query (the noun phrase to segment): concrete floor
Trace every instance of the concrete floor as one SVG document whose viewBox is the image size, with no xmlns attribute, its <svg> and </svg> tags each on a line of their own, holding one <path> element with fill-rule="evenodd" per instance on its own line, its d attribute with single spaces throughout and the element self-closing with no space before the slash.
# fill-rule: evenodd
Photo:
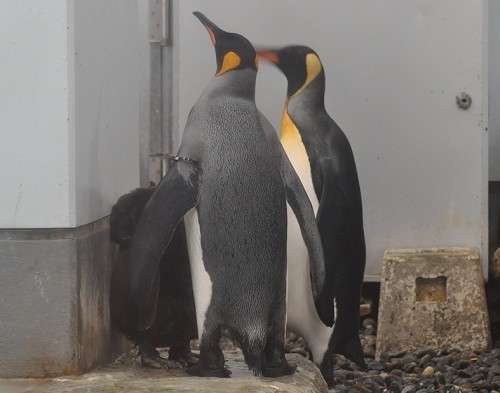
<svg viewBox="0 0 500 393">
<path fill-rule="evenodd" d="M 227 364 L 232 372 L 231 379 L 189 377 L 183 369 L 171 370 L 145 369 L 133 354 L 121 358 L 119 362 L 101 368 L 81 376 L 44 379 L 16 379 L 0 380 L 0 393 L 19 393 L 24 392 L 49 393 L 82 393 L 97 392 L 101 393 L 122 392 L 170 392 L 243 393 L 249 392 L 270 393 L 282 392 L 301 393 L 321 393 L 329 391 L 319 371 L 315 365 L 298 354 L 286 355 L 289 361 L 297 365 L 297 370 L 295 375 L 276 378 L 255 377 L 245 364 L 240 350 L 224 351 Z"/>
</svg>

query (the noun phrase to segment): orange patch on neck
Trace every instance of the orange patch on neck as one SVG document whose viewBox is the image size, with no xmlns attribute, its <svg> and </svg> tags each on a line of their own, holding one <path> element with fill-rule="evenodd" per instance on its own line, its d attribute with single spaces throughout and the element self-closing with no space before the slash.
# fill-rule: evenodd
<svg viewBox="0 0 500 393">
<path fill-rule="evenodd" d="M 225 73 L 238 67 L 241 63 L 241 58 L 234 52 L 230 51 L 225 54 L 222 65 L 219 71 L 215 76 L 219 76 Z"/>
</svg>

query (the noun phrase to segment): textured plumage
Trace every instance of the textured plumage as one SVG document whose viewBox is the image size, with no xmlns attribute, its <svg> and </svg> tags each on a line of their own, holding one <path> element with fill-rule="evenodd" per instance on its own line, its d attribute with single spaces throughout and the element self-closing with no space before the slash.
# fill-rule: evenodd
<svg viewBox="0 0 500 393">
<path fill-rule="evenodd" d="M 307 192 L 315 210 L 324 250 L 326 266 L 326 284 L 316 303 L 314 311 L 307 280 L 304 276 L 308 269 L 303 266 L 307 263 L 306 253 L 296 230 L 296 224 L 290 219 L 288 248 L 289 266 L 288 327 L 305 338 L 313 353 L 314 360 L 319 366 L 329 385 L 333 384 L 333 353 L 341 353 L 364 368 L 363 353 L 358 334 L 359 324 L 359 304 L 365 264 L 365 250 L 361 196 L 354 157 L 347 137 L 326 111 L 324 105 L 325 75 L 319 56 L 311 49 L 304 46 L 292 46 L 279 49 L 267 49 L 258 52 L 260 56 L 275 64 L 287 76 L 288 86 L 280 139 Z"/>
<path fill-rule="evenodd" d="M 242 348 L 246 363 L 257 374 L 276 376 L 292 373 L 294 369 L 284 358 L 284 342 L 286 307 L 286 196 L 303 226 L 311 258 L 312 287 L 318 295 L 324 288 L 324 263 L 321 242 L 309 201 L 273 130 L 268 132 L 268 124 L 255 106 L 256 52 L 243 36 L 221 30 L 200 13 L 194 13 L 207 29 L 214 45 L 217 57 L 217 70 L 214 78 L 190 112 L 178 154 L 181 158 L 173 164 L 146 207 L 138 226 L 131 255 L 133 269 L 130 275 L 136 301 L 140 307 L 148 306 L 157 291 L 157 267 L 163 250 L 167 246 L 176 224 L 186 213 L 185 219 L 200 341 L 200 362 L 187 370 L 191 375 L 225 377 L 229 376 L 219 344 L 222 329 L 226 327 Z"/>
</svg>

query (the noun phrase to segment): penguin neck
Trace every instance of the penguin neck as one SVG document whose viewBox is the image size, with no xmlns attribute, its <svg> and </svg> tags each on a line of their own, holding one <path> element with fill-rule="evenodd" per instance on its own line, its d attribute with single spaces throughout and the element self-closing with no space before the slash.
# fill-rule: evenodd
<svg viewBox="0 0 500 393">
<path fill-rule="evenodd" d="M 234 95 L 239 97 L 243 97 L 248 99 L 255 100 L 256 71 L 249 68 L 244 68 L 246 69 L 232 70 L 222 75 L 215 77 L 210 84 L 208 88 L 211 91 L 220 91 L 221 93 Z"/>
<path fill-rule="evenodd" d="M 309 111 L 313 112 L 324 111 L 325 109 L 324 103 L 325 83 L 324 72 L 322 71 L 315 79 L 292 95 L 287 97 L 286 104 L 286 108 L 292 116 L 295 108 L 307 109 Z"/>
</svg>

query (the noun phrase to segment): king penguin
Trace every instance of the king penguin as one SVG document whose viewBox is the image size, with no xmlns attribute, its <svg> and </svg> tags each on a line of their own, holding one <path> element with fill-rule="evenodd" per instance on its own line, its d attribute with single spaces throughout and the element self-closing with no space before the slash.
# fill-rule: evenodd
<svg viewBox="0 0 500 393">
<path fill-rule="evenodd" d="M 168 248 L 163 253 L 159 266 L 160 279 L 156 310 L 146 310 L 145 314 L 155 313 L 154 321 L 147 330 L 141 331 L 141 312 L 137 309 L 131 297 L 127 274 L 130 262 L 130 253 L 135 231 L 142 211 L 147 202 L 154 192 L 156 188 L 137 188 L 119 198 L 112 208 L 110 218 L 110 239 L 120 246 L 112 272 L 110 286 L 110 314 L 112 324 L 123 334 L 138 345 L 142 365 L 146 367 L 159 368 L 169 368 L 178 367 L 182 364 L 192 365 L 198 361 L 192 354 L 190 348 L 190 340 L 197 337 L 196 315 L 184 222 L 178 224 Z M 165 359 L 161 357 L 156 348 L 169 346 L 169 358 Z"/>
<path fill-rule="evenodd" d="M 323 245 L 326 264 L 326 284 L 315 309 L 309 283 L 307 268 L 307 254 L 295 221 L 289 219 L 288 240 L 288 272 L 289 290 L 287 302 L 288 328 L 304 337 L 311 350 L 314 362 L 319 366 L 329 385 L 333 384 L 333 353 L 340 353 L 365 369 L 363 352 L 359 337 L 359 305 L 365 265 L 365 246 L 360 187 L 353 153 L 346 135 L 328 114 L 324 105 L 325 83 L 325 73 L 319 57 L 311 48 L 303 46 L 291 46 L 273 50 L 258 50 L 259 56 L 273 63 L 285 74 L 288 84 L 280 138 L 283 145 L 308 194 L 314 209 Z"/>
<path fill-rule="evenodd" d="M 274 130 L 255 106 L 255 87 L 258 64 L 255 50 L 248 40 L 239 34 L 224 32 L 199 12 L 194 12 L 207 30 L 216 52 L 217 68 L 215 76 L 192 109 L 188 117 L 178 154 L 141 215 L 132 246 L 130 280 L 136 304 L 142 309 L 154 301 L 158 290 L 158 264 L 178 222 L 184 217 L 193 284 L 200 349 L 199 363 L 187 369 L 190 375 L 213 377 L 228 377 L 230 373 L 225 367 L 224 357 L 219 345 L 222 330 L 226 329 L 241 347 L 246 362 L 256 375 L 277 376 L 294 373 L 295 367 L 286 361 L 284 353 L 286 310 L 286 273 L 287 199 L 297 217 L 311 261 L 310 275 L 314 299 L 323 291 L 325 266 L 321 241 L 311 204 L 297 174 L 288 160 Z"/>
</svg>

